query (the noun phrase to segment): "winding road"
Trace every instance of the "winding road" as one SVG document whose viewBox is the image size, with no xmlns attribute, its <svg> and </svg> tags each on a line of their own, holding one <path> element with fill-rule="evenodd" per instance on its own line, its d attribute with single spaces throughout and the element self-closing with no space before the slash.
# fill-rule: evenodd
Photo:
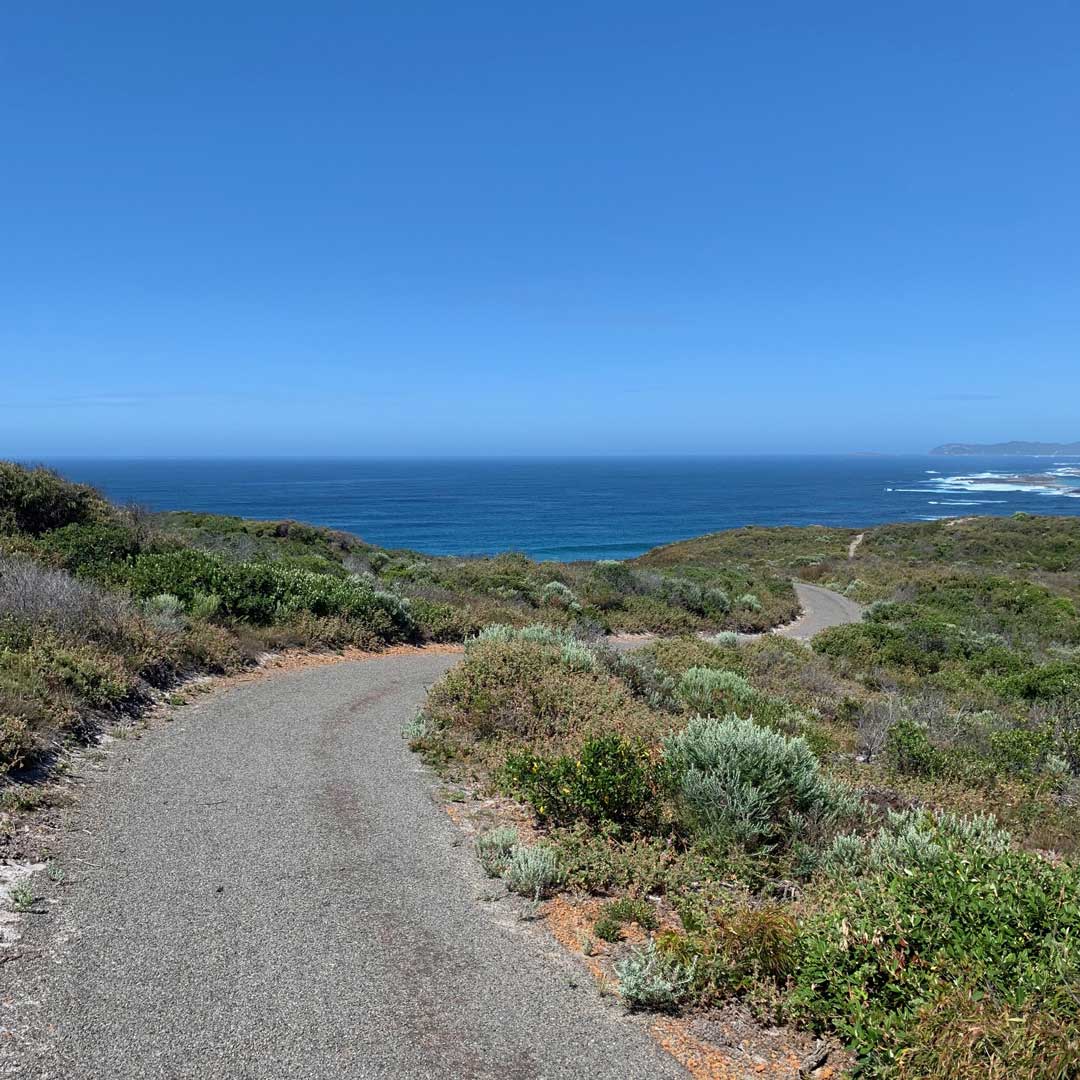
<svg viewBox="0 0 1080 1080">
<path fill-rule="evenodd" d="M 832 590 L 802 582 L 797 581 L 793 583 L 803 612 L 796 620 L 772 632 L 778 635 L 806 641 L 819 632 L 832 626 L 843 625 L 860 621 L 865 610 L 864 606 Z"/>
<path fill-rule="evenodd" d="M 456 661 L 452 654 L 419 653 L 309 667 L 239 684 L 178 711 L 175 720 L 138 741 L 112 741 L 102 763 L 85 762 L 86 781 L 59 841 L 60 884 L 38 875 L 39 914 L 22 917 L 21 959 L 0 966 L 0 1075 L 53 1080 L 217 1080 L 369 1078 L 381 1080 L 561 1080 L 565 1078 L 664 1080 L 687 1074 L 651 1040 L 645 1024 L 599 994 L 568 953 L 519 917 L 480 871 L 461 834 L 434 802 L 432 781 L 399 734 L 433 683 Z M 785 631 L 798 638 L 856 615 L 850 602 L 812 586 L 798 586 L 806 614 Z"/>
</svg>

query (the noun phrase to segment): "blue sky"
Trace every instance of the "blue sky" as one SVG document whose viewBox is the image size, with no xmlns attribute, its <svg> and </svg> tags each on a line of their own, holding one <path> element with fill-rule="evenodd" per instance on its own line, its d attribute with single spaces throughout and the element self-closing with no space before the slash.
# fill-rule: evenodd
<svg viewBox="0 0 1080 1080">
<path fill-rule="evenodd" d="M 921 450 L 941 440 L 1080 439 L 1080 87 L 1075 62 L 1080 10 L 1074 3 L 642 3 L 580 0 L 575 3 L 110 3 L 9 4 L 0 32 L 0 304 L 0 455 L 709 453 L 735 451 Z"/>
</svg>

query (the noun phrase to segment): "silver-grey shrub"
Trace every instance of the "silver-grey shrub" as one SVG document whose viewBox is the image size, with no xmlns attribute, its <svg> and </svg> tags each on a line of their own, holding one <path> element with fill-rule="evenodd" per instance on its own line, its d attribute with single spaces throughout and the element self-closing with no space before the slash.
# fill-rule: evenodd
<svg viewBox="0 0 1080 1080">
<path fill-rule="evenodd" d="M 557 648 L 561 664 L 569 670 L 581 672 L 597 672 L 604 669 L 604 665 L 596 651 L 582 641 L 570 630 L 539 624 L 530 625 L 523 628 L 516 628 L 503 624 L 492 624 L 483 628 L 477 635 L 466 642 L 466 648 L 479 643 L 493 643 L 508 644 L 516 642 L 524 642 Z"/>
<path fill-rule="evenodd" d="M 629 1007 L 658 1010 L 672 1010 L 693 993 L 696 973 L 696 958 L 689 966 L 659 952 L 654 941 L 650 941 L 636 948 L 615 965 L 622 997 Z"/>
<path fill-rule="evenodd" d="M 577 641 L 565 643 L 560 652 L 560 661 L 568 670 L 582 672 L 596 672 L 602 670 L 602 664 L 596 652 L 586 645 Z"/>
<path fill-rule="evenodd" d="M 479 861 L 489 877 L 499 877 L 506 871 L 509 857 L 519 842 L 518 830 L 508 826 L 499 826 L 476 838 L 475 847 Z"/>
<path fill-rule="evenodd" d="M 744 677 L 733 671 L 701 667 L 691 667 L 682 676 L 678 685 L 678 697 L 690 711 L 703 715 L 712 715 L 719 710 L 749 703 L 754 693 L 752 686 Z"/>
<path fill-rule="evenodd" d="M 143 604 L 144 609 L 152 624 L 157 628 L 165 632 L 180 632 L 186 623 L 183 606 L 178 597 L 170 593 L 164 593 L 148 598 Z"/>
<path fill-rule="evenodd" d="M 518 845 L 514 847 L 508 854 L 502 876 L 510 890 L 523 896 L 539 899 L 548 890 L 559 882 L 562 877 L 555 852 L 550 848 L 540 845 L 530 847 Z"/>
<path fill-rule="evenodd" d="M 881 871 L 893 876 L 932 868 L 944 859 L 947 845 L 958 844 L 969 850 L 992 855 L 1007 851 L 1012 843 L 1010 834 L 999 827 L 994 816 L 982 814 L 966 817 L 950 812 L 931 812 L 919 809 L 889 812 L 886 821 L 874 835 L 865 836 L 849 833 L 837 836 L 822 855 L 820 866 L 821 872 L 834 878 L 843 879 Z"/>
<path fill-rule="evenodd" d="M 733 715 L 725 719 L 699 717 L 664 741 L 665 757 L 670 770 L 675 798 L 688 825 L 697 832 L 723 842 L 735 842 L 751 848 L 784 845 L 805 836 L 817 834 L 858 811 L 859 801 L 853 793 L 823 775 L 817 758 L 802 737 L 789 737 Z"/>
<path fill-rule="evenodd" d="M 507 643 L 517 641 L 525 641 L 543 645 L 562 646 L 573 643 L 575 644 L 579 641 L 571 631 L 542 624 L 534 624 L 521 628 L 517 628 L 504 624 L 489 624 L 481 629 L 477 635 L 466 642 L 466 648 L 471 644 L 488 642 Z"/>
<path fill-rule="evenodd" d="M 571 588 L 560 581 L 553 580 L 546 583 L 540 590 L 541 603 L 545 605 L 568 608 L 577 606 L 577 598 Z"/>
</svg>

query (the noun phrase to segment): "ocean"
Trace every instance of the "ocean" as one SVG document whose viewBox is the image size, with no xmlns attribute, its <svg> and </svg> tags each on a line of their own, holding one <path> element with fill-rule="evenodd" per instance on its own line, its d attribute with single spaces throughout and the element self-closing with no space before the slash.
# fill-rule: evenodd
<svg viewBox="0 0 1080 1080">
<path fill-rule="evenodd" d="M 95 485 L 116 501 L 160 509 L 186 509 L 266 519 L 288 518 L 346 530 L 380 546 L 412 548 L 430 554 L 490 554 L 514 549 L 538 559 L 572 560 L 631 557 L 657 545 L 710 532 L 750 524 L 860 526 L 975 514 L 1080 513 L 1080 459 L 901 456 L 729 456 L 704 458 L 448 460 L 54 460 L 46 462 L 70 478 Z M 1042 474 L 1041 478 L 1009 483 L 1006 478 Z"/>
</svg>

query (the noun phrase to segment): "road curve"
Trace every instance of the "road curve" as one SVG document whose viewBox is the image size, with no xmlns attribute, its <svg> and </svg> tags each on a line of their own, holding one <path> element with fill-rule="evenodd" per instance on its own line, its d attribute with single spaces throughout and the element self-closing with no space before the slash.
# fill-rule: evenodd
<svg viewBox="0 0 1080 1080">
<path fill-rule="evenodd" d="M 641 1024 L 598 996 L 566 953 L 520 922 L 480 871 L 458 832 L 432 799 L 433 782 L 399 735 L 432 684 L 456 661 L 453 655 L 420 653 L 314 667 L 245 683 L 184 708 L 173 723 L 138 742 L 114 741 L 99 776 L 85 786 L 58 847 L 63 884 L 37 883 L 48 896 L 38 915 L 25 917 L 24 960 L 0 965 L 0 1075 L 49 1080 L 254 1080 L 311 1078 L 521 1080 L 576 1078 L 663 1080 L 687 1075 L 654 1045 Z M 804 614 L 776 632 L 799 639 L 861 617 L 862 607 L 829 590 L 796 582 Z"/>
<path fill-rule="evenodd" d="M 513 1080 L 576 1078 L 663 1080 L 687 1075 L 652 1042 L 643 1025 L 600 996 L 568 954 L 519 919 L 481 872 L 455 826 L 432 801 L 433 782 L 404 744 L 399 731 L 454 656 L 418 654 L 314 667 L 243 684 L 183 709 L 172 724 L 135 743 L 116 742 L 99 778 L 85 786 L 58 856 L 67 876 L 58 902 L 44 904 L 45 915 L 26 917 L 25 960 L 3 965 L 1 1071 L 20 1077 L 79 1080 L 136 1080 L 350 1078 Z"/>
<path fill-rule="evenodd" d="M 793 584 L 802 609 L 800 616 L 794 621 L 773 631 L 777 635 L 807 641 L 820 631 L 831 627 L 860 621 L 865 610 L 864 606 L 832 590 L 795 580 Z"/>
</svg>

